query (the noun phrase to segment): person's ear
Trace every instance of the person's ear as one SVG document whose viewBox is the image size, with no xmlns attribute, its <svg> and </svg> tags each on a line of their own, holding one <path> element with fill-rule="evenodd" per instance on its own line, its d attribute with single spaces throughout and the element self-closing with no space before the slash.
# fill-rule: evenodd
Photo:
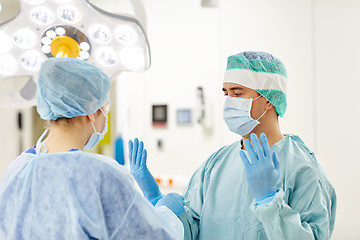
<svg viewBox="0 0 360 240">
<path fill-rule="evenodd" d="M 94 114 L 90 114 L 92 115 L 87 115 L 87 119 L 94 124 L 95 122 L 95 118 Z"/>
<path fill-rule="evenodd" d="M 265 110 L 269 110 L 273 108 L 274 107 L 272 103 L 269 103 L 271 102 L 267 100 L 266 102 L 265 109 Z"/>
</svg>

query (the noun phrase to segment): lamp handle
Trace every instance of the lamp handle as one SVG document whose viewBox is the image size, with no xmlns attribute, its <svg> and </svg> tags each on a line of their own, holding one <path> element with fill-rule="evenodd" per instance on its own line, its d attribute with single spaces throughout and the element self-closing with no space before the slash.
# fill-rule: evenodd
<svg viewBox="0 0 360 240">
<path fill-rule="evenodd" d="M 140 21 L 143 28 L 146 34 L 147 32 L 147 21 L 145 9 L 144 4 L 142 0 L 131 0 L 132 5 L 134 10 L 135 15 L 139 21 Z"/>
</svg>

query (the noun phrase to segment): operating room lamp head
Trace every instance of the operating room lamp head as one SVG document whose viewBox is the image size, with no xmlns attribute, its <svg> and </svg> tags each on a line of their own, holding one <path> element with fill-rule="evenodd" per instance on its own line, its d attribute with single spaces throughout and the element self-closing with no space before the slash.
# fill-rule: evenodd
<svg viewBox="0 0 360 240">
<path fill-rule="evenodd" d="M 105 73 L 111 77 L 124 71 L 142 72 L 150 67 L 150 50 L 146 34 L 139 20 L 134 16 L 109 13 L 97 7 L 88 0 L 20 0 L 20 11 L 11 19 L 0 22 L 0 105 L 5 102 L 20 106 L 29 105 L 34 105 L 36 80 L 38 72 L 43 61 L 51 57 L 60 57 L 77 58 L 88 62 L 101 68 Z M 6 13 L 7 5 L 3 2 L 0 14 Z"/>
</svg>

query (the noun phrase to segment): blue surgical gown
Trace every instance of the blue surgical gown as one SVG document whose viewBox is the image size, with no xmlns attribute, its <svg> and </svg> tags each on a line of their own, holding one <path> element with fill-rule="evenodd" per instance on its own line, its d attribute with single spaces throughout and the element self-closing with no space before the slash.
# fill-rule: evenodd
<svg viewBox="0 0 360 240">
<path fill-rule="evenodd" d="M 0 181 L 0 239 L 8 240 L 65 239 L 181 239 L 183 235 L 183 228 L 179 219 L 166 207 L 154 208 L 136 189 L 133 181 L 126 168 L 118 164 L 112 158 L 96 154 L 79 151 L 72 151 L 60 153 L 47 153 L 36 155 L 30 150 L 13 161 Z"/>
<path fill-rule="evenodd" d="M 199 167 L 192 177 L 185 191 L 186 212 L 179 216 L 184 225 L 185 239 L 200 239 L 207 240 L 230 239 L 263 240 L 267 239 L 276 240 L 290 240 L 330 239 L 334 226 L 336 207 L 336 197 L 335 192 L 323 168 L 314 155 L 297 136 L 287 135 L 277 143 L 271 146 L 271 150 L 277 153 L 280 163 L 280 178 L 277 184 L 278 191 L 272 202 L 266 205 L 257 206 L 248 188 L 243 165 L 239 155 L 240 147 L 240 142 L 236 142 L 217 151 L 205 162 Z"/>
</svg>

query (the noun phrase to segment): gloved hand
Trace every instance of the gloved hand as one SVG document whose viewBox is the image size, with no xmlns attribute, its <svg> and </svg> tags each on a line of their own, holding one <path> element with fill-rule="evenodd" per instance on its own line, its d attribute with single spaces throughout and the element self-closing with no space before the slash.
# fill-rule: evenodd
<svg viewBox="0 0 360 240">
<path fill-rule="evenodd" d="M 142 191 L 146 199 L 155 205 L 159 199 L 163 196 L 156 181 L 148 169 L 146 164 L 147 154 L 146 149 L 143 149 L 144 146 L 142 140 L 140 143 L 136 137 L 132 143 L 131 139 L 128 144 L 129 150 L 130 172 L 138 184 Z"/>
<path fill-rule="evenodd" d="M 245 140 L 245 145 L 251 160 L 251 164 L 244 150 L 240 150 L 240 156 L 244 165 L 247 182 L 250 190 L 255 199 L 258 205 L 262 205 L 271 202 L 275 195 L 276 191 L 276 185 L 279 178 L 279 162 L 276 152 L 271 153 L 269 144 L 266 135 L 263 133 L 260 134 L 261 144 L 256 134 L 252 133 L 250 136 L 253 145 L 253 147 L 248 139 Z"/>
<path fill-rule="evenodd" d="M 185 211 L 184 206 L 185 205 L 184 198 L 183 196 L 176 193 L 169 193 L 161 198 L 157 203 L 156 206 L 157 207 L 164 205 L 170 209 L 177 217 Z"/>
</svg>

